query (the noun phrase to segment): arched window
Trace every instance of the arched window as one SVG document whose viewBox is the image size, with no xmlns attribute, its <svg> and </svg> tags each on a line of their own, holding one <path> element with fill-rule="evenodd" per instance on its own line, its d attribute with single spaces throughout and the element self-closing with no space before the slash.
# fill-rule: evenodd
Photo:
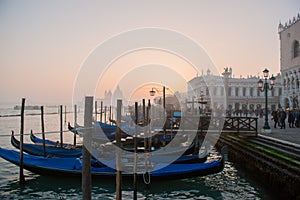
<svg viewBox="0 0 300 200">
<path fill-rule="evenodd" d="M 260 89 L 257 89 L 257 94 L 255 95 L 260 96 L 260 92 L 261 94 Z"/>
<path fill-rule="evenodd" d="M 246 88 L 242 88 L 242 96 L 246 96 Z"/>
<path fill-rule="evenodd" d="M 224 94 L 224 92 L 225 88 L 223 87 L 221 87 L 221 96 L 225 95 Z M 226 95 L 227 95 L 227 94 L 226 93 Z"/>
<path fill-rule="evenodd" d="M 283 95 L 282 94 L 282 88 L 279 88 L 279 96 Z"/>
<path fill-rule="evenodd" d="M 231 94 L 232 90 L 231 92 L 232 88 L 230 87 L 228 88 L 228 92 L 227 96 L 232 96 Z"/>
<path fill-rule="evenodd" d="M 293 58 L 295 58 L 299 56 L 300 52 L 299 41 L 295 40 L 293 44 Z"/>
</svg>

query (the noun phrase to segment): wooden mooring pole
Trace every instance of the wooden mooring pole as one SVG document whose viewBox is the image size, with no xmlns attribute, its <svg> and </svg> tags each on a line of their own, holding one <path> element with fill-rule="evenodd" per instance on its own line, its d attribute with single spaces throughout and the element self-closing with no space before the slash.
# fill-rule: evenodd
<svg viewBox="0 0 300 200">
<path fill-rule="evenodd" d="M 42 106 L 40 107 L 41 111 L 41 129 L 42 133 L 43 145 L 43 156 L 46 157 L 46 153 L 45 140 L 44 124 L 44 107 Z"/>
<path fill-rule="evenodd" d="M 117 124 L 116 141 L 117 145 L 116 156 L 116 200 L 121 200 L 122 198 L 122 182 L 121 165 L 121 144 L 121 131 L 120 127 L 121 123 L 121 116 L 122 100 L 117 99 Z M 106 106 L 105 109 L 106 111 Z"/>
<path fill-rule="evenodd" d="M 107 107 L 105 105 L 104 110 L 104 123 L 106 123 L 106 113 Z"/>
<path fill-rule="evenodd" d="M 100 106 L 100 122 L 102 122 L 103 110 L 103 101 L 101 101 Z"/>
<path fill-rule="evenodd" d="M 60 146 L 63 147 L 63 107 L 64 106 L 60 105 Z"/>
<path fill-rule="evenodd" d="M 64 108 L 65 108 L 65 115 L 64 122 L 66 125 L 67 117 L 67 109 L 66 104 Z"/>
<path fill-rule="evenodd" d="M 74 105 L 74 128 L 76 128 L 77 124 L 77 105 Z M 76 146 L 76 131 L 74 131 L 74 135 L 73 142 L 74 146 Z"/>
<path fill-rule="evenodd" d="M 142 107 L 143 121 L 143 125 L 144 139 L 144 149 L 145 147 L 144 151 L 146 152 L 147 141 L 146 134 L 146 127 L 145 129 L 146 123 L 146 108 L 145 99 L 142 99 Z"/>
<path fill-rule="evenodd" d="M 93 97 L 87 96 L 85 99 L 84 121 L 84 127 L 85 129 L 83 137 L 83 142 L 82 157 L 83 155 L 82 162 L 82 189 L 83 199 L 86 200 L 90 200 L 91 198 L 91 187 L 92 183 L 91 176 L 91 155 L 89 150 L 91 150 L 91 138 L 93 111 Z"/>
<path fill-rule="evenodd" d="M 112 106 L 110 106 L 109 109 L 109 119 L 111 125 L 112 123 L 111 124 L 112 115 Z"/>
<path fill-rule="evenodd" d="M 133 199 L 136 200 L 137 198 L 137 143 L 138 121 L 138 102 L 135 102 L 135 127 L 134 144 L 134 163 L 133 167 L 134 166 L 133 171 L 134 175 L 133 173 Z"/>
<path fill-rule="evenodd" d="M 148 141 L 148 145 L 147 149 L 148 147 L 148 152 L 151 152 L 151 145 L 152 147 L 151 140 L 152 142 L 151 131 L 150 117 L 151 105 L 150 100 L 148 100 L 147 115 L 147 121 L 148 129 L 147 131 L 148 135 L 147 134 Z"/>
<path fill-rule="evenodd" d="M 21 113 L 21 117 L 20 134 L 20 166 L 19 177 L 19 181 L 20 185 L 24 185 L 25 183 L 25 181 L 23 169 L 23 140 L 24 134 L 23 136 L 24 132 L 24 116 L 25 102 L 25 98 L 22 98 Z"/>
<path fill-rule="evenodd" d="M 97 122 L 97 101 L 95 101 L 95 122 Z"/>
</svg>

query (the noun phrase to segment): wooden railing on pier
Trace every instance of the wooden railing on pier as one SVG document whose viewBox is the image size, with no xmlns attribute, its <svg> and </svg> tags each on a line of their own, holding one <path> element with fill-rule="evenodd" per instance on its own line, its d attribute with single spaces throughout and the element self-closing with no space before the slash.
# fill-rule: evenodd
<svg viewBox="0 0 300 200">
<path fill-rule="evenodd" d="M 258 131 L 258 118 L 254 117 L 222 117 L 202 116 L 198 117 L 192 116 L 186 116 L 182 118 L 181 123 L 181 127 L 182 127 L 187 130 L 190 127 L 198 127 L 198 132 L 200 133 L 213 132 L 220 132 L 220 131 L 224 133 L 228 132 L 229 133 L 242 133 L 253 134 L 257 135 Z M 198 126 L 197 125 L 196 123 L 198 123 Z"/>
</svg>

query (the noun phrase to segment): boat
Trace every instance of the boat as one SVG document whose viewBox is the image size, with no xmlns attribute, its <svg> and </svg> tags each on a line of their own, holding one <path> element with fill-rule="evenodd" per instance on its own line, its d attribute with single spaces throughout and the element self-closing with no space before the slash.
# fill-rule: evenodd
<svg viewBox="0 0 300 200">
<path fill-rule="evenodd" d="M 38 144 L 43 144 L 43 139 L 36 137 L 31 131 L 30 136 L 30 138 L 33 143 Z M 45 139 L 45 144 L 49 146 L 60 146 L 60 145 L 59 141 L 55 141 L 57 142 L 51 140 Z M 63 147 L 68 148 L 79 148 L 83 147 L 81 145 L 75 146 L 73 144 L 63 143 Z"/>
<path fill-rule="evenodd" d="M 23 108 L 26 110 L 40 110 L 40 106 L 34 105 L 28 105 Z M 14 110 L 20 110 L 22 107 L 18 105 L 16 105 L 15 107 L 14 105 Z"/>
<path fill-rule="evenodd" d="M 45 145 L 46 155 L 48 157 L 78 157 L 82 155 L 82 148 L 69 148 L 57 146 L 49 145 Z M 37 144 L 23 143 L 23 151 L 29 154 L 40 156 L 43 156 L 44 154 L 43 148 L 44 150 L 43 144 Z M 12 133 L 11 138 L 11 143 L 14 147 L 19 149 L 20 147 L 20 142 L 14 137 L 14 133 Z"/>
<path fill-rule="evenodd" d="M 92 138 L 96 140 L 107 141 L 112 141 L 116 139 L 116 131 L 113 131 L 113 125 L 106 124 L 102 124 L 101 127 L 97 125 L 99 123 L 95 123 L 97 124 L 93 126 L 92 133 Z M 81 137 L 83 136 L 84 128 L 83 126 L 76 125 L 76 127 L 72 127 L 69 122 L 68 125 L 68 129 L 69 131 L 78 135 Z M 130 135 L 126 134 L 123 132 L 121 132 L 121 138 L 133 137 Z M 109 127 L 111 128 L 108 128 Z"/>
<path fill-rule="evenodd" d="M 23 154 L 23 167 L 27 170 L 40 175 L 55 176 L 64 176 L 62 177 L 71 176 L 82 176 L 82 161 L 78 158 L 48 158 L 27 154 Z M 148 173 L 152 180 L 157 179 L 161 179 L 165 180 L 186 178 L 198 176 L 203 176 L 211 174 L 217 173 L 223 170 L 224 166 L 224 160 L 222 155 L 220 158 L 212 161 L 203 163 L 185 164 L 176 164 L 160 163 L 155 165 L 152 171 Z M 116 174 L 116 170 L 112 168 L 102 165 L 97 166 L 91 166 L 91 173 L 93 177 L 106 178 L 115 178 Z M 8 150 L 0 147 L 0 157 L 18 166 L 20 162 L 20 152 L 13 150 Z M 125 171 L 126 172 L 122 172 L 122 177 L 125 179 L 131 179 L 134 173 Z M 146 174 L 142 172 L 137 174 L 138 179 L 143 179 Z"/>
<path fill-rule="evenodd" d="M 115 125 L 113 125 L 101 122 L 97 122 L 96 124 L 97 126 L 102 128 L 103 132 L 107 133 L 111 133 L 116 132 L 117 128 L 117 126 Z"/>
<path fill-rule="evenodd" d="M 30 138 L 32 142 L 37 143 L 43 143 L 43 139 L 41 139 L 37 137 L 31 132 L 30 134 Z M 48 145 L 52 145 L 57 146 L 59 142 L 57 140 L 57 142 L 45 139 L 45 144 Z"/>
<path fill-rule="evenodd" d="M 65 146 L 61 147 L 58 143 L 58 145 L 45 145 L 46 155 L 46 157 L 78 157 L 82 155 L 82 146 L 81 146 L 74 148 L 65 147 Z M 155 150 L 159 150 L 154 148 L 151 153 L 154 156 L 158 155 L 167 156 L 182 155 L 180 154 L 186 155 L 193 154 L 195 147 L 194 143 L 184 150 L 180 148 L 174 146 L 174 150 L 168 150 L 173 147 L 171 147 L 167 150 L 169 151 L 163 152 L 164 151 L 158 152 Z M 36 143 L 32 144 L 28 143 L 23 143 L 23 151 L 31 155 L 44 156 L 43 145 L 42 143 Z M 14 137 L 14 133 L 12 131 L 11 139 L 11 143 L 15 148 L 20 149 L 20 141 L 19 141 Z M 199 156 L 199 158 L 197 162 L 204 162 L 206 159 L 206 152 L 203 152 L 203 154 Z M 109 148 L 107 149 L 103 149 L 104 153 L 106 152 L 110 153 L 109 147 L 114 148 L 114 144 L 110 144 L 106 146 L 103 146 Z M 124 146 L 123 149 L 129 151 L 134 151 L 134 148 Z M 41 140 L 43 139 L 38 138 L 32 134 L 35 138 L 35 140 L 43 141 Z M 196 161 L 194 156 L 194 158 L 192 158 Z M 144 150 L 141 151 L 144 152 Z"/>
<path fill-rule="evenodd" d="M 201 155 L 191 154 L 183 155 L 178 158 L 173 159 L 169 157 L 173 155 L 165 155 L 162 152 L 161 154 L 163 155 L 158 154 L 152 153 L 152 159 L 157 161 L 160 160 L 165 160 L 170 159 L 174 160 L 174 163 L 196 163 L 205 162 L 207 159 L 207 152 L 205 152 L 203 151 Z M 42 139 L 41 139 L 37 137 L 32 133 L 31 134 L 31 139 L 39 146 L 43 145 L 42 144 Z M 19 148 L 20 143 L 14 136 L 12 139 L 15 147 Z M 46 155 L 48 157 L 66 157 L 64 156 L 56 156 L 56 153 L 52 153 L 52 155 L 47 154 L 48 150 L 48 145 L 46 148 Z M 32 153 L 33 150 L 30 151 L 23 146 L 24 151 L 25 149 L 28 150 L 24 152 L 26 152 L 33 155 L 40 155 L 40 153 L 36 152 Z M 51 146 L 53 142 L 53 141 L 48 140 L 50 144 Z M 172 154 L 179 153 L 174 151 L 174 153 Z M 172 156 L 174 157 L 177 155 L 174 155 Z M 65 156 L 68 157 L 70 156 Z"/>
<path fill-rule="evenodd" d="M 95 140 L 102 141 L 103 144 L 103 142 L 112 141 L 116 140 L 116 126 L 105 123 L 100 122 L 96 122 L 93 126 L 92 133 L 92 138 Z M 176 134 L 177 133 L 165 133 L 160 129 L 155 129 L 153 130 L 157 132 L 156 133 L 154 137 L 152 137 L 152 143 L 159 141 L 163 143 L 168 144 L 173 138 Z M 135 127 L 127 125 L 122 125 L 121 130 L 121 137 L 124 141 L 125 140 L 129 138 L 129 140 L 132 139 L 135 134 Z M 84 133 L 84 127 L 76 124 L 76 128 L 72 127 L 69 122 L 68 125 L 68 130 L 82 137 Z M 142 127 L 138 126 L 137 128 L 137 132 L 139 133 L 143 133 L 145 131 Z M 143 140 L 145 139 L 142 138 L 138 139 L 138 143 L 145 141 Z M 185 141 L 187 138 L 182 137 L 182 142 L 186 142 Z M 133 142 L 133 140 L 132 140 L 128 142 L 129 144 Z"/>
</svg>

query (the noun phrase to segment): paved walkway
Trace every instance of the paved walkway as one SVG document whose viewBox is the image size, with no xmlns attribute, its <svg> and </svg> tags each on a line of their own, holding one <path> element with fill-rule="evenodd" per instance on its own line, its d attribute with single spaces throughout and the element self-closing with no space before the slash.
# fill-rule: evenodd
<svg viewBox="0 0 300 200">
<path fill-rule="evenodd" d="M 277 139 L 293 143 L 300 145 L 300 128 L 289 128 L 287 121 L 286 119 L 286 129 L 280 129 L 280 127 L 275 129 L 274 126 L 274 122 L 273 120 L 269 120 L 269 122 L 272 132 L 270 133 L 264 133 L 261 131 L 264 124 L 264 118 L 259 118 L 258 121 L 258 133 L 262 135 Z"/>
</svg>

